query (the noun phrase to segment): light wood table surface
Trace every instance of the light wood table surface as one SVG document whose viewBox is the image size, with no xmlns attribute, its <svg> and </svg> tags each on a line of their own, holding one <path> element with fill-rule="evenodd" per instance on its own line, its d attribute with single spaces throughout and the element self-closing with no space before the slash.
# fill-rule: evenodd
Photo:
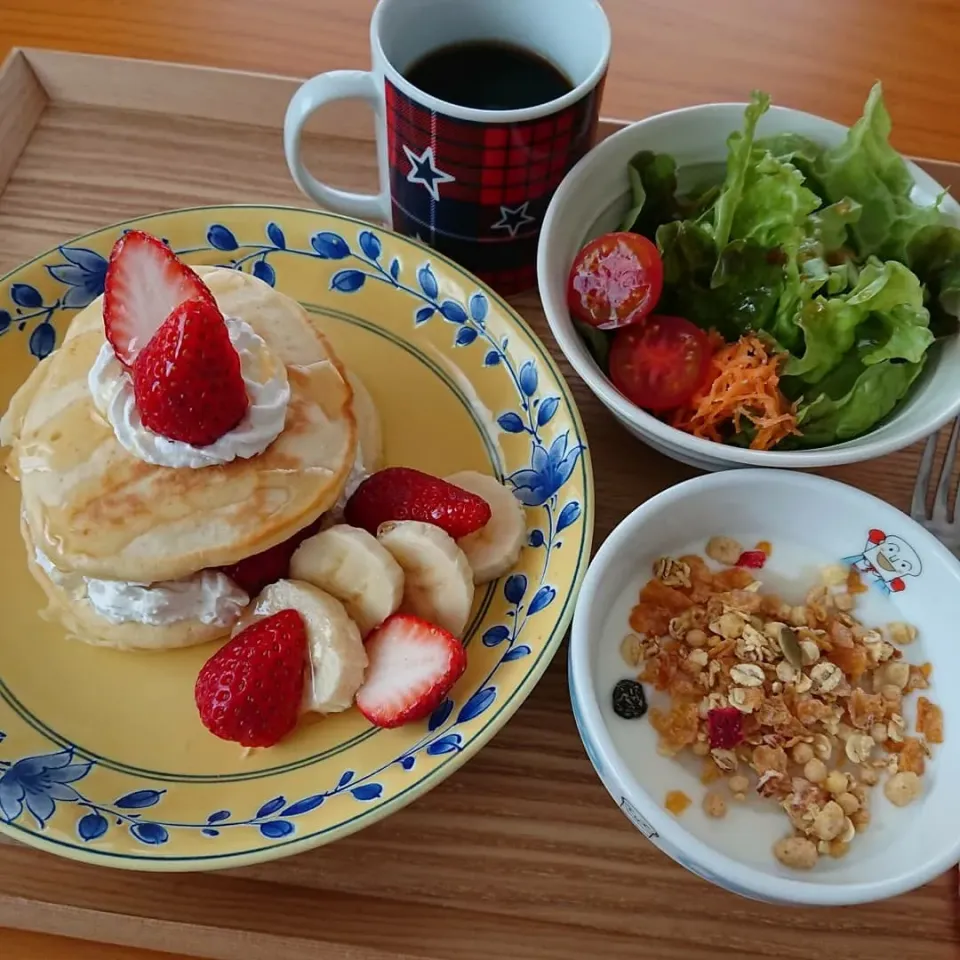
<svg viewBox="0 0 960 960">
<path fill-rule="evenodd" d="M 631 118 L 695 102 L 743 98 L 754 86 L 769 90 L 777 102 L 849 122 L 856 117 L 871 82 L 880 77 L 895 121 L 894 144 L 905 153 L 960 162 L 960 67 L 955 46 L 960 34 L 960 3 L 950 0 L 807 0 L 803 3 L 758 0 L 604 0 L 614 31 L 614 54 L 603 107 L 604 115 Z M 83 0 L 0 0 L 0 61 L 15 44 L 186 62 L 303 76 L 335 67 L 365 67 L 368 63 L 367 22 L 376 0 Z M 160 960 L 164 955 L 0 929 L 0 954 L 7 960 Z"/>
</svg>

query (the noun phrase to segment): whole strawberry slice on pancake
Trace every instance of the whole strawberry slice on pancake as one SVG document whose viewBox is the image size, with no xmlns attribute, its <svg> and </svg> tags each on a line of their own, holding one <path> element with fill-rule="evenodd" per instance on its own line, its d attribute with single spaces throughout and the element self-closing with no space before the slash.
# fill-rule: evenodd
<svg viewBox="0 0 960 960">
<path fill-rule="evenodd" d="M 227 325 L 212 293 L 195 272 L 178 259 L 170 247 L 152 235 L 136 230 L 125 233 L 114 245 L 107 268 L 103 306 L 105 335 L 116 355 L 132 376 L 136 404 L 144 427 L 161 436 L 198 447 L 210 445 L 238 425 L 249 407 L 239 356 L 231 342 Z"/>
<path fill-rule="evenodd" d="M 186 300 L 204 297 L 213 302 L 213 295 L 195 272 L 178 259 L 170 247 L 154 236 L 138 230 L 130 230 L 115 243 L 110 256 L 105 279 L 103 312 L 106 338 L 112 345 L 117 357 L 124 366 L 131 369 L 137 356 L 172 312 Z"/>
</svg>

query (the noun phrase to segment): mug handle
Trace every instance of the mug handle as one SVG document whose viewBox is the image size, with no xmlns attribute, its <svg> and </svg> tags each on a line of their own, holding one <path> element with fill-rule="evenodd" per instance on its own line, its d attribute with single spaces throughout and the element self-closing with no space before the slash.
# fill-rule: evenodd
<svg viewBox="0 0 960 960">
<path fill-rule="evenodd" d="M 382 122 L 383 106 L 379 88 L 374 75 L 368 71 L 340 70 L 317 75 L 301 85 L 289 103 L 284 120 L 284 146 L 288 167 L 295 182 L 302 192 L 319 204 L 335 212 L 368 220 L 390 221 L 390 197 L 384 192 L 377 194 L 363 194 L 340 190 L 318 180 L 306 169 L 301 159 L 301 138 L 304 125 L 312 114 L 323 105 L 345 99 L 361 99 L 369 102 L 378 118 L 378 124 Z"/>
</svg>

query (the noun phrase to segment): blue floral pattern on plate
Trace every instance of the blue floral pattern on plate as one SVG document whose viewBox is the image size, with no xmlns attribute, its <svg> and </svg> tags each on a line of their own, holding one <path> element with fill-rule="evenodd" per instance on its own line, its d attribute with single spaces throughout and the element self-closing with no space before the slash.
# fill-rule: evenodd
<svg viewBox="0 0 960 960">
<path fill-rule="evenodd" d="M 530 527 L 527 545 L 543 552 L 539 578 L 532 583 L 524 573 L 508 576 L 499 588 L 508 604 L 503 622 L 487 627 L 480 639 L 485 648 L 502 648 L 502 654 L 482 682 L 459 704 L 448 698 L 430 716 L 425 734 L 413 747 L 380 768 L 364 772 L 344 770 L 335 784 L 320 792 L 291 800 L 283 796 L 266 797 L 256 810 L 237 815 L 229 809 L 212 810 L 203 822 L 180 822 L 162 817 L 165 790 L 147 782 L 117 798 L 90 797 L 80 784 L 97 765 L 71 745 L 51 753 L 0 760 L 0 819 L 10 824 L 30 822 L 42 832 L 60 804 L 72 804 L 76 810 L 76 834 L 84 844 L 93 844 L 117 830 L 125 830 L 142 845 L 155 847 L 167 843 L 176 831 L 195 831 L 213 842 L 226 831 L 252 830 L 268 841 L 280 841 L 296 833 L 297 818 L 339 798 L 360 805 L 383 798 L 384 788 L 378 779 L 389 766 L 411 772 L 421 757 L 460 753 L 465 737 L 455 728 L 487 712 L 498 700 L 497 672 L 500 666 L 529 656 L 532 648 L 521 641 L 527 622 L 554 603 L 558 590 L 546 580 L 552 552 L 562 546 L 561 534 L 581 518 L 582 504 L 574 497 L 560 503 L 560 495 L 586 448 L 564 431 L 547 443 L 542 434 L 561 406 L 561 397 L 541 391 L 537 362 L 529 359 L 517 365 L 510 354 L 508 337 L 496 338 L 487 330 L 488 295 L 478 288 L 461 301 L 440 295 L 440 286 L 429 259 L 407 272 L 398 257 L 382 263 L 383 245 L 374 228 L 358 228 L 355 247 L 340 233 L 327 230 L 311 234 L 305 247 L 290 247 L 281 225 L 272 220 L 265 226 L 265 241 L 241 242 L 224 223 L 210 224 L 203 245 L 176 251 L 185 256 L 213 251 L 235 255 L 220 265 L 248 272 L 272 286 L 276 284 L 275 258 L 289 255 L 344 263 L 331 277 L 330 290 L 348 297 L 370 283 L 384 284 L 411 301 L 411 320 L 416 329 L 433 322 L 450 325 L 453 347 L 483 349 L 482 367 L 492 376 L 508 376 L 517 398 L 515 408 L 500 412 L 495 421 L 503 433 L 529 438 L 529 464 L 504 478 L 525 507 L 539 509 L 543 522 Z M 34 286 L 15 282 L 8 287 L 9 309 L 0 308 L 0 334 L 29 331 L 29 351 L 40 360 L 56 347 L 55 314 L 86 306 L 102 293 L 108 261 L 97 252 L 78 246 L 60 246 L 61 263 L 46 265 L 47 272 L 63 287 L 59 297 L 47 304 Z"/>
</svg>

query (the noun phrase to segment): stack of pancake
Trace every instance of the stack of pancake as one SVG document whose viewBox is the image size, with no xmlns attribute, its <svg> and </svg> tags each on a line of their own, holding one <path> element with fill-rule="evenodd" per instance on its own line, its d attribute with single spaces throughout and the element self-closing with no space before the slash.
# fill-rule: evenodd
<svg viewBox="0 0 960 960">
<path fill-rule="evenodd" d="M 291 393 L 283 433 L 258 456 L 198 470 L 150 465 L 127 452 L 95 405 L 88 386 L 88 374 L 105 341 L 102 297 L 74 317 L 61 347 L 40 363 L 14 398 L 0 426 L 0 441 L 11 448 L 6 470 L 22 485 L 22 528 L 30 569 L 48 597 L 52 611 L 72 634 L 87 642 L 127 648 L 165 649 L 205 642 L 228 634 L 241 613 L 226 622 L 206 622 L 196 616 L 155 624 L 106 617 L 89 602 L 90 582 L 115 581 L 168 589 L 205 571 L 232 565 L 284 542 L 314 523 L 340 499 L 351 476 L 377 470 L 381 453 L 379 423 L 374 405 L 362 385 L 345 371 L 330 346 L 298 303 L 248 274 L 221 268 L 196 268 L 226 317 L 237 317 L 250 325 L 287 369 Z"/>
</svg>

